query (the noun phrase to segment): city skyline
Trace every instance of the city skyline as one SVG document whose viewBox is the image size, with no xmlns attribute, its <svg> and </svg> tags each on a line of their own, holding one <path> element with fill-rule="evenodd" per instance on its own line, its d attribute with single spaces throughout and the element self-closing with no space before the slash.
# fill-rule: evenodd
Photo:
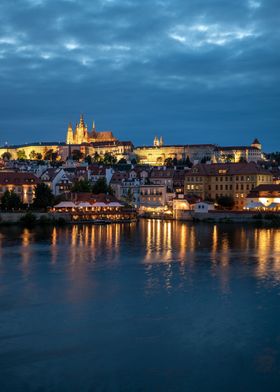
<svg viewBox="0 0 280 392">
<path fill-rule="evenodd" d="M 264 1 L 251 0 L 230 2 L 202 1 L 198 3 L 193 1 L 129 1 L 125 2 L 100 0 L 95 2 L 62 0 L 57 1 L 31 0 L 19 0 L 12 3 L 5 0 L 0 4 L 0 98 L 1 104 L 0 143 L 18 144 L 36 141 L 63 141 L 68 122 L 74 121 L 81 112 L 89 119 L 95 119 L 98 130 L 112 130 L 120 140 L 132 140 L 135 145 L 151 144 L 155 135 L 162 135 L 167 144 L 217 143 L 222 145 L 247 144 L 256 137 L 262 141 L 266 152 L 277 149 L 280 143 L 279 130 L 280 116 L 277 104 L 279 100 L 279 18 L 275 12 L 277 4 L 274 0 Z"/>
</svg>

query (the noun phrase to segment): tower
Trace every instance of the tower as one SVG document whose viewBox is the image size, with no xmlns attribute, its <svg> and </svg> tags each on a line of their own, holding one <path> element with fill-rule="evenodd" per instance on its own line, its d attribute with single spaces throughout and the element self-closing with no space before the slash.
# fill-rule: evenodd
<svg viewBox="0 0 280 392">
<path fill-rule="evenodd" d="M 251 147 L 254 147 L 260 150 L 262 150 L 262 146 L 258 139 L 256 138 L 255 138 L 251 145 Z"/>
<path fill-rule="evenodd" d="M 66 143 L 69 144 L 73 144 L 74 142 L 73 132 L 72 125 L 73 124 L 69 123 L 67 133 Z"/>
<path fill-rule="evenodd" d="M 163 146 L 164 142 L 163 143 L 163 138 L 161 135 L 159 142 L 159 146 Z"/>
<path fill-rule="evenodd" d="M 78 144 L 82 144 L 83 142 L 87 142 L 87 129 L 85 125 L 83 115 L 81 114 L 79 123 L 76 127 L 75 138 L 75 143 Z"/>
<path fill-rule="evenodd" d="M 155 146 L 159 146 L 159 140 L 157 136 L 155 136 L 153 144 Z"/>
</svg>

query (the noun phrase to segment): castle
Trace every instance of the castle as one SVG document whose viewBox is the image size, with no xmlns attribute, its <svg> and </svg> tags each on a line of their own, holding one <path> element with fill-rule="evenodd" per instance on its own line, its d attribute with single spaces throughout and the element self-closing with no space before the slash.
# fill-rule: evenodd
<svg viewBox="0 0 280 392">
<path fill-rule="evenodd" d="M 110 131 L 101 132 L 97 132 L 95 127 L 95 123 L 93 122 L 92 130 L 88 132 L 88 128 L 84 121 L 83 115 L 81 115 L 79 123 L 75 125 L 77 126 L 73 132 L 72 124 L 69 123 L 67 132 L 66 143 L 71 145 L 72 144 L 94 143 L 97 142 L 108 142 L 117 141 L 112 132 Z"/>
</svg>

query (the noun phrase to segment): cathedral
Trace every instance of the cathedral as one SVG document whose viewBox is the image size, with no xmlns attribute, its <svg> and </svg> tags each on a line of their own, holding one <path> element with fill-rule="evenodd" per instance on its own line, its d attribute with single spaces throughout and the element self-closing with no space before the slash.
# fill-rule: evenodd
<svg viewBox="0 0 280 392">
<path fill-rule="evenodd" d="M 89 143 L 104 142 L 108 142 L 117 141 L 117 140 L 110 131 L 101 132 L 97 132 L 95 126 L 94 121 L 93 123 L 92 130 L 88 132 L 88 128 L 84 121 L 83 115 L 81 115 L 80 120 L 78 124 L 77 123 L 74 131 L 71 122 L 68 127 L 66 141 L 67 144 L 76 144 Z"/>
</svg>

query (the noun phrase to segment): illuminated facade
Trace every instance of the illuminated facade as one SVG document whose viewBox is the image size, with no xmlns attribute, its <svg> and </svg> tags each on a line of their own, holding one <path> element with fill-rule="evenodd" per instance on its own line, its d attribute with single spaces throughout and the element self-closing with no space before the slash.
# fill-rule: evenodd
<svg viewBox="0 0 280 392">
<path fill-rule="evenodd" d="M 145 164 L 155 166 L 163 166 L 166 159 L 176 159 L 179 161 L 183 161 L 189 158 L 193 162 L 199 161 L 205 157 L 210 160 L 214 153 L 216 146 L 211 144 L 200 144 L 196 145 L 160 145 L 136 147 L 134 150 L 135 155 L 137 156 L 140 164 Z"/>
<path fill-rule="evenodd" d="M 241 160 L 249 162 L 258 162 L 264 159 L 262 151 L 262 146 L 258 139 L 255 139 L 250 146 L 237 146 L 217 147 L 214 152 L 213 162 L 232 162 L 237 163 L 241 161 Z"/>
<path fill-rule="evenodd" d="M 35 175 L 30 173 L 6 172 L 0 171 L 0 201 L 5 191 L 14 191 L 18 195 L 20 199 L 23 204 L 31 204 L 33 201 L 35 193 L 35 186 L 39 183 L 39 179 Z"/>
<path fill-rule="evenodd" d="M 22 156 L 25 159 L 35 160 L 40 159 L 44 159 L 46 153 L 52 150 L 53 153 L 57 153 L 58 157 L 62 157 L 65 143 L 42 142 L 43 143 L 33 143 L 20 145 L 6 146 L 0 148 L 0 156 L 7 152 L 11 154 L 11 159 L 15 160 Z"/>
<path fill-rule="evenodd" d="M 280 184 L 266 184 L 264 185 L 260 185 L 253 189 L 248 195 L 246 199 L 246 206 L 247 208 L 251 206 L 256 208 L 265 209 L 273 211 L 280 211 Z"/>
<path fill-rule="evenodd" d="M 228 196 L 233 197 L 236 209 L 243 209 L 246 197 L 249 192 L 257 186 L 261 184 L 272 184 L 273 180 L 272 174 L 268 171 L 251 162 L 252 163 L 228 163 L 206 164 L 199 164 L 194 166 L 188 173 L 185 178 L 185 186 L 184 190 L 186 195 L 196 195 L 203 200 L 208 199 L 215 200 L 223 196 Z"/>
<path fill-rule="evenodd" d="M 88 132 L 88 128 L 84 121 L 82 114 L 80 120 L 78 124 L 77 123 L 74 131 L 70 122 L 67 132 L 66 140 L 66 144 L 80 144 L 84 143 L 107 142 L 113 142 L 118 140 L 113 136 L 112 131 L 97 132 L 95 127 L 95 123 L 93 121 L 92 130 Z"/>
</svg>

